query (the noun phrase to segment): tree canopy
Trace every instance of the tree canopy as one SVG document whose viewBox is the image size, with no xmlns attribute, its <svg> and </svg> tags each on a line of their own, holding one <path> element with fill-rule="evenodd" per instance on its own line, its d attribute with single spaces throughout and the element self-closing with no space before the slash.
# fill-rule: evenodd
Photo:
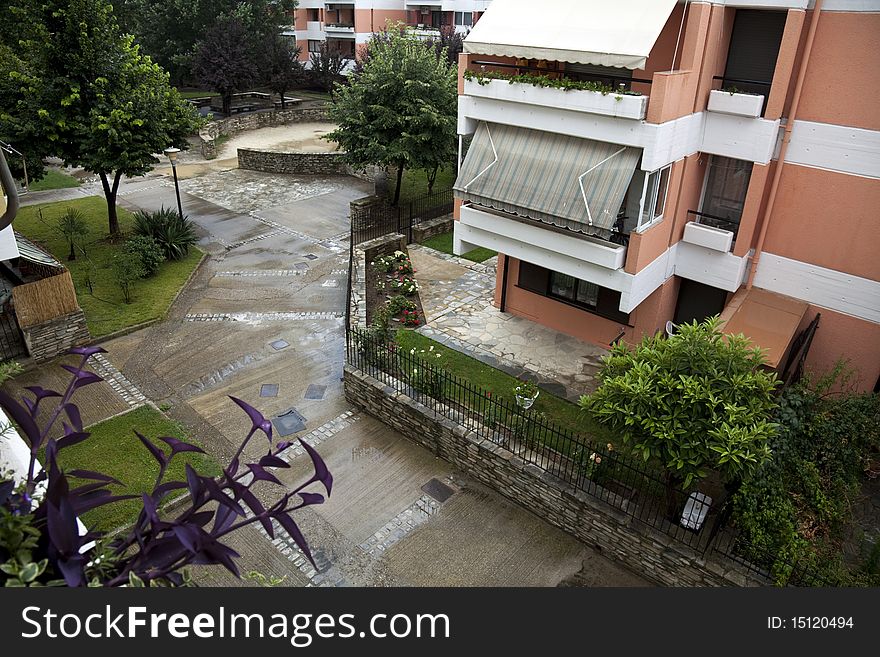
<svg viewBox="0 0 880 657">
<path fill-rule="evenodd" d="M 170 85 L 168 75 L 148 57 L 141 54 L 132 37 L 122 34 L 109 3 L 103 0 L 52 1 L 19 3 L 28 26 L 16 44 L 5 43 L 6 49 L 23 62 L 23 74 L 12 74 L 3 66 L 5 84 L 13 86 L 12 93 L 0 98 L 0 137 L 14 140 L 31 135 L 27 150 L 38 157 L 57 156 L 72 166 L 80 166 L 99 175 L 107 199 L 110 234 L 118 234 L 119 228 L 116 213 L 116 194 L 121 177 L 144 175 L 158 162 L 155 155 L 168 146 L 187 147 L 186 137 L 198 127 L 198 115 Z"/>
<path fill-rule="evenodd" d="M 646 460 L 657 460 L 666 470 L 672 483 L 687 488 L 716 469 L 727 481 L 740 481 L 770 456 L 769 440 L 775 435 L 776 427 L 771 418 L 776 405 L 774 391 L 778 381 L 775 374 L 762 368 L 765 361 L 760 349 L 751 347 L 743 335 L 722 335 L 717 317 L 702 322 L 680 325 L 674 335 L 646 337 L 632 349 L 622 344 L 615 345 L 600 371 L 601 386 L 591 395 L 582 397 L 579 404 L 598 422 L 616 432 L 632 449 Z"/>
<path fill-rule="evenodd" d="M 370 56 L 359 75 L 353 77 L 349 86 L 338 86 L 330 108 L 330 117 L 339 127 L 325 137 L 338 143 L 351 164 L 358 166 L 373 165 L 397 167 L 397 184 L 394 203 L 399 201 L 401 179 L 405 168 L 432 170 L 452 160 L 455 152 L 456 117 L 457 107 L 456 70 L 446 58 L 438 58 L 433 47 L 404 31 L 390 28 L 384 37 L 370 46 Z"/>
<path fill-rule="evenodd" d="M 222 98 L 224 115 L 229 116 L 233 93 L 248 86 L 257 78 L 259 69 L 258 55 L 259 41 L 248 29 L 246 21 L 238 13 L 220 18 L 207 32 L 197 48 L 193 62 L 193 72 L 201 84 L 218 92 Z"/>
</svg>

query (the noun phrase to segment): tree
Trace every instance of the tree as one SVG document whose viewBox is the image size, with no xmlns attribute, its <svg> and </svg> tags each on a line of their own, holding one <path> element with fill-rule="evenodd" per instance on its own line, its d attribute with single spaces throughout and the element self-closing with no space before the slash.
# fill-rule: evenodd
<svg viewBox="0 0 880 657">
<path fill-rule="evenodd" d="M 310 53 L 310 63 L 308 77 L 314 85 L 328 92 L 332 92 L 336 84 L 344 80 L 343 72 L 347 63 L 338 51 L 331 50 L 324 41 L 320 46 L 318 51 Z"/>
<path fill-rule="evenodd" d="M 646 337 L 632 350 L 625 344 L 617 344 L 605 359 L 600 375 L 601 385 L 592 395 L 581 397 L 580 404 L 598 423 L 609 428 L 646 461 L 657 461 L 666 471 L 670 490 L 681 487 L 687 489 L 716 469 L 728 483 L 740 481 L 770 456 L 768 441 L 775 435 L 776 425 L 770 420 L 776 406 L 774 391 L 778 383 L 776 375 L 762 368 L 765 361 L 760 348 L 751 348 L 745 336 L 721 335 L 718 317 L 703 322 L 680 325 L 674 335 Z"/>
<path fill-rule="evenodd" d="M 279 95 L 282 110 L 286 109 L 286 97 L 287 91 L 300 85 L 305 79 L 305 68 L 299 60 L 301 48 L 292 43 L 289 38 L 279 34 L 272 37 L 266 41 L 261 63 L 264 73 L 266 86 Z"/>
<path fill-rule="evenodd" d="M 243 400 L 230 398 L 250 419 L 250 430 L 229 463 L 217 478 L 202 475 L 186 464 L 186 481 L 165 481 L 168 465 L 182 453 L 204 451 L 196 445 L 170 437 L 152 438 L 135 433 L 158 466 L 158 475 L 153 489 L 140 495 L 119 494 L 119 481 L 103 473 L 83 470 L 64 471 L 57 455 L 68 447 L 90 439 L 72 399 L 75 392 L 102 379 L 86 368 L 92 355 L 106 351 L 99 347 L 82 347 L 70 351 L 80 357 L 79 364 L 63 366 L 74 376 L 63 394 L 34 386 L 22 403 L 0 390 L 0 405 L 18 427 L 31 453 L 27 470 L 13 478 L 4 473 L 0 477 L 0 586 L 39 586 L 58 583 L 73 586 L 178 586 L 188 583 L 185 568 L 191 564 L 220 564 L 238 576 L 235 560 L 239 555 L 223 541 L 239 528 L 259 522 L 271 538 L 279 525 L 314 564 L 307 542 L 292 514 L 303 507 L 324 503 L 325 495 L 309 490 L 319 484 L 329 497 L 334 479 L 318 453 L 304 441 L 299 442 L 312 459 L 313 474 L 295 489 L 282 484 L 272 471 L 291 467 L 279 455 L 292 444 L 286 441 L 273 444 L 271 422 Z M 78 517 L 89 510 L 128 499 L 140 499 L 143 506 L 133 526 L 113 536 L 94 531 L 80 535 Z M 259 435 L 265 438 L 269 445 L 257 462 L 246 462 L 245 449 Z M 169 517 L 160 511 L 174 494 L 184 491 L 189 493 L 183 508 Z M 264 505 L 270 483 L 285 490 L 272 504 Z M 49 436 L 63 418 L 65 433 L 58 440 Z M 44 409 L 52 398 L 59 400 L 53 409 Z M 0 374 L 15 373 L 6 367 L 0 367 Z"/>
<path fill-rule="evenodd" d="M 427 44 L 434 49 L 438 57 L 445 57 L 452 65 L 457 67 L 458 59 L 458 55 L 463 52 L 463 43 L 466 36 L 455 30 L 454 26 L 448 25 L 441 27 L 439 37 L 435 39 L 433 38 L 427 40 Z"/>
<path fill-rule="evenodd" d="M 395 29 L 388 29 L 386 37 L 370 46 L 370 56 L 361 73 L 346 87 L 337 87 L 338 92 L 330 106 L 330 118 L 340 126 L 325 138 L 337 142 L 345 152 L 347 161 L 356 166 L 373 165 L 397 167 L 397 183 L 393 203 L 398 204 L 404 168 L 432 169 L 451 160 L 455 151 L 456 117 L 457 107 L 456 70 L 446 59 L 440 59 L 418 38 Z"/>
<path fill-rule="evenodd" d="M 257 49 L 258 43 L 242 18 L 236 14 L 220 18 L 216 24 L 207 31 L 204 38 L 197 47 L 193 61 L 193 71 L 201 84 L 220 93 L 222 98 L 223 112 L 226 116 L 230 116 L 232 95 L 238 90 L 242 89 L 253 83 L 258 73 Z"/>
<path fill-rule="evenodd" d="M 16 47 L 29 72 L 29 82 L 20 84 L 12 97 L 0 98 L 0 116 L 14 116 L 37 136 L 32 145 L 41 157 L 58 156 L 71 166 L 80 166 L 99 175 L 107 202 L 110 236 L 119 236 L 119 227 L 116 208 L 116 196 L 122 175 L 131 177 L 145 174 L 159 161 L 154 155 L 170 145 L 187 148 L 186 138 L 197 129 L 199 121 L 196 111 L 169 85 L 168 75 L 147 57 L 141 55 L 132 38 L 122 34 L 114 18 L 111 5 L 103 0 L 39 1 L 21 2 L 29 23 L 28 32 Z"/>
<path fill-rule="evenodd" d="M 297 6 L 296 0 L 252 0 L 244 4 L 239 0 L 166 0 L 160 3 L 153 0 L 112 0 L 125 30 L 136 36 L 137 41 L 150 56 L 165 69 L 169 71 L 175 84 L 182 84 L 192 79 L 193 57 L 202 38 L 222 17 L 245 10 L 244 18 L 249 32 L 260 43 L 277 34 L 280 26 L 292 23 L 291 13 Z"/>
</svg>

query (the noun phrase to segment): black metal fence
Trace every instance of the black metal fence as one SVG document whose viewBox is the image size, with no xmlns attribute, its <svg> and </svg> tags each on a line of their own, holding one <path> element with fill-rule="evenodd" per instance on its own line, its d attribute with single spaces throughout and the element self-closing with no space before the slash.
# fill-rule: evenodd
<svg viewBox="0 0 880 657">
<path fill-rule="evenodd" d="M 4 361 L 27 355 L 27 353 L 22 334 L 17 321 L 14 310 L 10 301 L 5 301 L 0 308 L 0 361 Z"/>
<path fill-rule="evenodd" d="M 425 221 L 449 214 L 453 211 L 453 189 L 447 189 L 428 194 L 406 201 L 395 207 L 387 204 L 377 204 L 366 208 L 352 218 L 352 243 L 357 244 L 393 233 L 405 234 L 408 242 L 412 242 L 412 228 Z"/>
</svg>

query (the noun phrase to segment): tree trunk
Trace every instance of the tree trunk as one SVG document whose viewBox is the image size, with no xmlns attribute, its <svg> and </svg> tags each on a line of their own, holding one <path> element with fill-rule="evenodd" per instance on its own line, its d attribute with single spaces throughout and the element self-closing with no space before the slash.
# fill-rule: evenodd
<svg viewBox="0 0 880 657">
<path fill-rule="evenodd" d="M 75 246 L 73 241 L 69 241 L 70 251 L 68 257 L 68 261 L 75 261 L 76 256 L 75 251 Z"/>
<path fill-rule="evenodd" d="M 281 104 L 280 106 L 282 111 L 286 109 L 286 99 L 285 101 L 286 94 L 286 90 L 282 90 L 280 93 L 280 100 Z"/>
<path fill-rule="evenodd" d="M 110 184 L 106 173 L 99 173 L 103 188 L 108 209 L 109 228 L 111 240 L 120 237 L 120 232 L 116 204 L 117 193 L 122 173 L 121 171 L 116 171 L 112 185 Z"/>
<path fill-rule="evenodd" d="M 427 172 L 428 190 L 428 194 L 431 194 L 438 174 L 439 169 L 439 165 L 435 165 L 434 170 Z"/>
<path fill-rule="evenodd" d="M 232 92 L 223 92 L 222 96 L 223 114 L 228 118 L 231 113 Z"/>
<path fill-rule="evenodd" d="M 398 168 L 395 193 L 392 205 L 396 207 L 398 204 L 401 192 L 402 178 L 404 170 L 404 163 L 402 162 L 398 164 Z"/>
</svg>

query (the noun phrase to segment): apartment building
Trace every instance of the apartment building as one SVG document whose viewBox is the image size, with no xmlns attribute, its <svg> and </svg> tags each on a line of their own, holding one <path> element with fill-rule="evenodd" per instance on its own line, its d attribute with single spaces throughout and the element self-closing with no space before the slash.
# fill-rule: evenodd
<svg viewBox="0 0 880 657">
<path fill-rule="evenodd" d="M 880 0 L 729 0 L 677 2 L 673 0 L 547 0 L 537 13 L 529 0 L 496 0 L 467 37 L 460 63 L 458 131 L 462 150 L 456 188 L 455 253 L 481 246 L 499 251 L 495 304 L 499 308 L 593 343 L 631 342 L 683 322 L 721 314 L 727 332 L 745 334 L 766 351 L 769 364 L 782 370 L 806 352 L 805 338 L 812 334 L 805 366 L 822 371 L 844 357 L 856 368 L 860 389 L 875 389 L 880 383 L 880 22 Z M 536 83 L 508 81 L 511 75 L 534 75 Z M 816 333 L 805 331 L 819 314 Z"/>
<path fill-rule="evenodd" d="M 357 46 L 368 41 L 373 33 L 384 30 L 388 21 L 408 24 L 420 37 L 429 38 L 439 35 L 441 29 L 448 27 L 462 33 L 469 31 L 488 6 L 492 0 L 351 0 L 347 2 L 326 2 L 322 0 L 301 0 L 294 14 L 295 22 L 288 34 L 293 34 L 302 48 L 301 59 L 308 60 L 311 52 L 316 52 L 324 42 L 347 58 L 352 59 L 356 56 Z"/>
</svg>

